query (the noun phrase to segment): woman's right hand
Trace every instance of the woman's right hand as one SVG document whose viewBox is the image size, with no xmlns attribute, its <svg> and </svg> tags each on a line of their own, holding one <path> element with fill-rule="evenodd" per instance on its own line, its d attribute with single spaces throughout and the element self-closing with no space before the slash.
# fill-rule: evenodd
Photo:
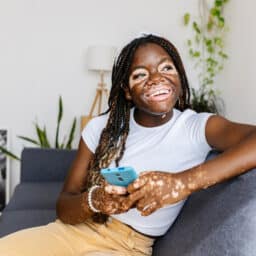
<svg viewBox="0 0 256 256">
<path fill-rule="evenodd" d="M 126 200 L 128 195 L 127 192 L 127 188 L 123 187 L 106 184 L 103 186 L 95 189 L 92 194 L 92 203 L 94 207 L 100 211 L 100 212 L 108 215 L 115 214 L 123 213 L 129 210 L 128 204 L 124 204 L 125 198 Z"/>
</svg>

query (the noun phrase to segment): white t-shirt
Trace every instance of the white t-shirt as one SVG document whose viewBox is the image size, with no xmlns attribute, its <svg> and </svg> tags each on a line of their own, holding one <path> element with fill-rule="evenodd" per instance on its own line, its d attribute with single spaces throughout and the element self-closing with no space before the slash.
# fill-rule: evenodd
<svg viewBox="0 0 256 256">
<path fill-rule="evenodd" d="M 132 166 L 136 170 L 138 174 L 143 171 L 154 170 L 175 173 L 188 169 L 203 162 L 211 148 L 206 141 L 205 132 L 206 123 L 211 113 L 197 113 L 189 109 L 182 112 L 174 108 L 172 118 L 165 124 L 155 127 L 144 127 L 138 124 L 134 119 L 134 109 L 131 109 L 130 130 L 127 138 L 125 151 L 123 157 L 120 162 L 119 166 Z M 175 220 L 181 209 L 184 204 L 185 200 L 166 206 L 160 209 L 148 216 L 141 216 L 139 211 L 135 208 L 131 209 L 125 213 L 113 215 L 111 216 L 131 226 L 135 229 L 142 233 L 153 236 L 159 236 L 165 233 Z M 82 132 L 82 136 L 84 141 L 90 150 L 94 153 L 99 141 L 100 135 L 107 122 L 108 115 L 103 115 L 95 118 L 90 121 Z M 111 163 L 110 167 L 114 167 L 115 163 Z"/>
</svg>

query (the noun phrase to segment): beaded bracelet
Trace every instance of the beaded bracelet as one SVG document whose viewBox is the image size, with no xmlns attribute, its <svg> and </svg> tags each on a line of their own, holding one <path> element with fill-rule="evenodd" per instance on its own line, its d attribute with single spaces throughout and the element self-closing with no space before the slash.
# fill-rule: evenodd
<svg viewBox="0 0 256 256">
<path fill-rule="evenodd" d="M 93 206 L 92 201 L 92 194 L 94 190 L 100 187 L 99 185 L 95 185 L 91 187 L 88 192 L 88 205 L 91 210 L 96 213 L 100 212 L 101 211 L 97 209 Z"/>
</svg>

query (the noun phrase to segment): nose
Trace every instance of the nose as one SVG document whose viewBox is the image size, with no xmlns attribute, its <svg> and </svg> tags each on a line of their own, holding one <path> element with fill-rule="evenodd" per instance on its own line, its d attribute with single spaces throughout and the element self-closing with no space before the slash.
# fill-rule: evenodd
<svg viewBox="0 0 256 256">
<path fill-rule="evenodd" d="M 153 73 L 155 74 L 151 74 L 148 80 L 147 85 L 149 86 L 153 86 L 158 84 L 162 82 L 164 82 L 164 78 L 157 72 Z"/>
</svg>

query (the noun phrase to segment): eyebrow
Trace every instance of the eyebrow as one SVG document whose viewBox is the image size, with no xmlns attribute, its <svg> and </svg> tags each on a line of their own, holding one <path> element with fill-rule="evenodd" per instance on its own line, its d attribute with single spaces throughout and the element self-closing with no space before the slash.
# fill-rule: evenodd
<svg viewBox="0 0 256 256">
<path fill-rule="evenodd" d="M 159 63 L 159 65 L 166 61 L 169 61 L 173 63 L 174 64 L 171 58 L 167 57 L 163 58 Z"/>
<path fill-rule="evenodd" d="M 133 68 L 130 73 L 131 73 L 138 69 L 146 69 L 145 66 L 137 66 Z"/>
<path fill-rule="evenodd" d="M 166 58 L 161 59 L 159 63 L 157 64 L 159 65 L 165 62 L 165 61 L 169 61 L 174 65 L 173 61 L 171 61 L 173 60 L 168 57 L 164 57 Z M 131 73 L 138 69 L 146 69 L 146 67 L 144 66 L 137 66 L 133 68 L 130 73 Z"/>
</svg>

